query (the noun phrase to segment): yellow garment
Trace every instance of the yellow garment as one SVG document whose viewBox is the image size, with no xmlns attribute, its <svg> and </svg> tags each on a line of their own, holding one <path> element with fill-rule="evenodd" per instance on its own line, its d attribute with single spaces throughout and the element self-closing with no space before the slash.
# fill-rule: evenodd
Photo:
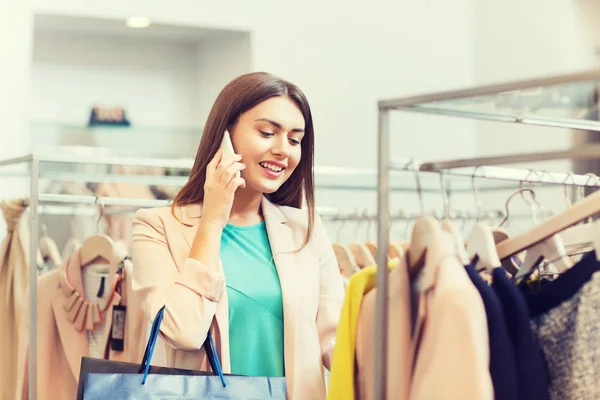
<svg viewBox="0 0 600 400">
<path fill-rule="evenodd" d="M 377 266 L 373 265 L 364 268 L 352 276 L 348 284 L 337 332 L 336 340 L 329 383 L 328 399 L 335 400 L 354 400 L 354 389 L 355 357 L 356 335 L 362 300 L 365 294 L 375 287 Z M 398 259 L 392 259 L 388 264 L 388 267 L 391 271 L 398 263 Z"/>
</svg>

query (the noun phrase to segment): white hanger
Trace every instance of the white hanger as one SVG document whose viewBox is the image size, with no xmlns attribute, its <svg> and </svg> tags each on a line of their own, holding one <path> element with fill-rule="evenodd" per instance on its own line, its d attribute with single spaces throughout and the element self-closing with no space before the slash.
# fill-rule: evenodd
<svg viewBox="0 0 600 400">
<path fill-rule="evenodd" d="M 600 260 L 600 235 L 600 221 L 592 221 L 591 217 L 589 222 L 571 227 L 563 231 L 561 234 L 565 247 L 576 247 L 580 248 L 590 246 L 596 251 L 596 256 L 599 262 Z M 596 175 L 592 173 L 587 173 L 590 177 L 586 183 L 586 187 L 592 178 L 596 178 L 596 185 L 600 186 L 600 178 Z M 571 205 L 570 199 L 567 194 L 566 179 L 564 188 L 567 207 Z M 583 187 L 580 193 L 582 199 L 584 198 Z"/>
<path fill-rule="evenodd" d="M 477 167 L 474 172 L 472 178 L 472 188 L 476 206 L 477 214 L 477 221 L 469 237 L 466 250 L 469 258 L 472 263 L 476 258 L 475 267 L 478 269 L 484 268 L 488 271 L 501 266 L 500 260 L 497 253 L 493 233 L 490 227 L 485 222 L 481 221 L 481 205 L 475 185 L 475 180 Z"/>
<path fill-rule="evenodd" d="M 501 259 L 505 259 L 526 249 L 536 244 L 565 229 L 599 213 L 600 211 L 600 191 L 583 199 L 568 209 L 561 213 L 553 216 L 526 232 L 501 242 L 497 246 L 498 253 Z"/>
<path fill-rule="evenodd" d="M 425 216 L 425 209 L 422 194 L 420 179 L 418 169 L 415 165 L 415 175 L 417 191 L 419 198 L 422 216 L 416 220 L 412 230 L 411 238 L 407 253 L 408 268 L 410 276 L 414 278 L 419 274 L 425 265 L 426 255 L 427 248 L 435 241 L 439 239 L 444 235 L 438 220 L 430 216 Z"/>
<path fill-rule="evenodd" d="M 44 224 L 42 224 L 42 236 L 39 240 L 39 249 L 43 259 L 49 258 L 53 265 L 54 266 L 59 266 L 63 264 L 63 260 L 59 250 L 56 244 L 53 239 L 48 236 L 47 231 L 47 226 Z"/>
<path fill-rule="evenodd" d="M 558 234 L 554 234 L 528 248 L 525 257 L 515 277 L 518 281 L 532 269 L 536 267 L 544 260 L 551 261 L 552 266 L 556 267 L 561 272 L 573 266 L 573 262 L 569 258 L 561 238 Z M 535 210 L 536 204 L 543 213 L 543 206 L 536 200 L 535 192 L 531 189 L 524 189 L 522 180 L 519 189 L 509 197 L 506 203 L 506 215 L 500 226 L 509 218 L 509 210 L 508 205 L 510 201 L 516 194 L 520 194 L 523 200 L 529 205 L 531 209 L 534 226 L 539 222 Z M 532 201 L 528 201 L 524 195 L 525 191 L 531 195 Z M 540 181 L 545 172 L 542 171 Z"/>
<path fill-rule="evenodd" d="M 351 251 L 347 245 L 340 243 L 340 234 L 343 227 L 347 219 L 338 214 L 334 220 L 340 221 L 338 229 L 336 233 L 336 242 L 332 246 L 338 262 L 338 265 L 343 276 L 349 277 L 356 272 L 360 271 L 358 264 Z"/>
<path fill-rule="evenodd" d="M 119 265 L 125 256 L 125 255 L 120 247 L 116 245 L 110 237 L 106 235 L 97 234 L 89 237 L 84 240 L 80 249 L 80 259 L 81 267 L 83 268 L 93 263 L 108 264 L 111 275 L 114 275 L 117 271 Z M 104 214 L 104 208 L 99 198 L 97 196 L 96 202 L 100 207 L 100 214 L 98 220 L 98 226 Z"/>
<path fill-rule="evenodd" d="M 470 258 L 465 247 L 465 244 L 462 233 L 458 230 L 450 218 L 450 208 L 449 201 L 444 183 L 443 172 L 440 172 L 440 183 L 442 196 L 444 207 L 444 216 L 440 225 L 442 230 L 451 234 L 454 242 L 456 253 L 462 265 L 466 266 L 466 265 L 470 264 Z"/>
</svg>

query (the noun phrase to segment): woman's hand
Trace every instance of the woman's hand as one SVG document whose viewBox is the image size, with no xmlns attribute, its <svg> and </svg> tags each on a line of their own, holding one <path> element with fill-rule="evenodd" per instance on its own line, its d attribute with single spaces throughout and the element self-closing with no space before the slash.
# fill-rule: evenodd
<svg viewBox="0 0 600 400">
<path fill-rule="evenodd" d="M 219 149 L 207 167 L 206 176 L 206 180 L 204 186 L 204 196 L 202 218 L 203 224 L 216 225 L 222 230 L 228 222 L 233 202 L 235 191 L 240 187 L 245 187 L 245 180 L 240 176 L 239 172 L 246 168 L 246 165 L 240 162 L 242 157 L 236 154 L 228 156 L 223 156 L 223 151 Z"/>
</svg>

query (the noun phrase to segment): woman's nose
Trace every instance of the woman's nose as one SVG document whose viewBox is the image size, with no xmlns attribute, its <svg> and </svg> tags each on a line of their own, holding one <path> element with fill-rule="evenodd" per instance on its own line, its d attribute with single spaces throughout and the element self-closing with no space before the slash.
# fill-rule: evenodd
<svg viewBox="0 0 600 400">
<path fill-rule="evenodd" d="M 290 153 L 290 151 L 288 141 L 286 137 L 285 139 L 276 141 L 271 150 L 273 154 L 283 158 L 289 157 Z"/>
</svg>

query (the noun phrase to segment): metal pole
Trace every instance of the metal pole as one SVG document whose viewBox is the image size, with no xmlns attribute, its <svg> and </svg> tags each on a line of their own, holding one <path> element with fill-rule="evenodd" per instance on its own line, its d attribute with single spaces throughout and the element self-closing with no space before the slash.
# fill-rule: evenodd
<svg viewBox="0 0 600 400">
<path fill-rule="evenodd" d="M 29 260 L 29 336 L 28 359 L 28 391 L 30 400 L 37 400 L 37 281 L 38 277 L 37 266 L 38 236 L 38 191 L 39 161 L 34 157 L 31 162 L 30 179 L 30 237 Z"/>
<path fill-rule="evenodd" d="M 378 154 L 378 211 L 377 278 L 376 284 L 377 290 L 376 306 L 375 375 L 375 399 L 385 399 L 387 390 L 387 360 L 388 304 L 387 300 L 388 288 L 388 268 L 387 264 L 389 240 L 390 217 L 389 208 L 389 168 L 389 115 L 387 110 L 379 109 Z"/>
<path fill-rule="evenodd" d="M 421 166 L 421 171 L 436 172 L 447 169 L 466 168 L 470 167 L 487 166 L 485 167 L 510 164 L 529 163 L 547 161 L 552 161 L 561 159 L 568 160 L 576 160 L 595 159 L 600 157 L 600 145 L 595 144 L 563 150 L 532 153 L 510 154 L 462 159 L 439 161 L 424 163 Z"/>
</svg>

